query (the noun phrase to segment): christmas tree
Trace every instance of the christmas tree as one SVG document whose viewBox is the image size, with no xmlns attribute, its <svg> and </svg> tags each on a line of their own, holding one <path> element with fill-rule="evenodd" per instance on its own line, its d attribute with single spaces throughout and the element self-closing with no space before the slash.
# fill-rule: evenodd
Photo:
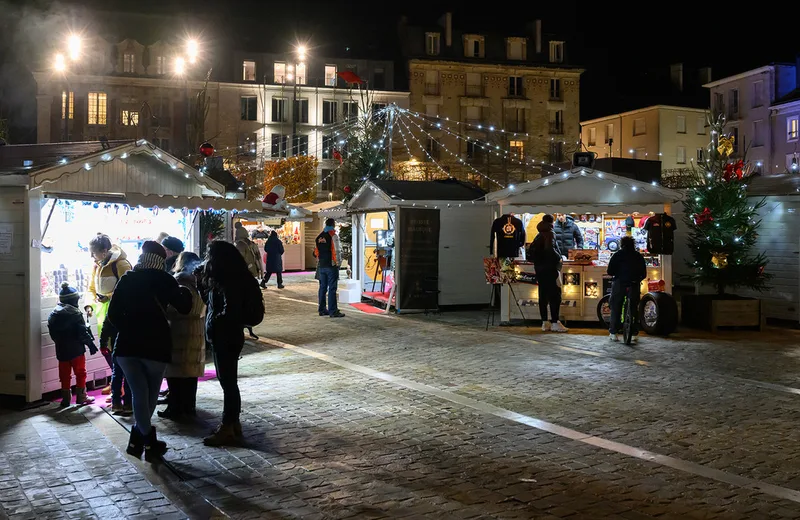
<svg viewBox="0 0 800 520">
<path fill-rule="evenodd" d="M 736 158 L 734 136 L 724 134 L 725 118 L 720 115 L 709 118 L 711 141 L 706 149 L 705 164 L 698 164 L 703 175 L 699 177 L 699 184 L 690 189 L 684 202 L 684 220 L 689 232 L 688 244 L 694 260 L 687 263 L 693 274 L 686 276 L 690 281 L 715 288 L 719 295 L 739 287 L 760 291 L 767 289 L 770 275 L 763 272 L 767 262 L 766 254 L 752 252 L 758 237 L 757 231 L 761 223 L 758 212 L 764 205 L 764 200 L 754 202 L 746 197 L 747 183 L 753 169 L 742 159 Z"/>
</svg>

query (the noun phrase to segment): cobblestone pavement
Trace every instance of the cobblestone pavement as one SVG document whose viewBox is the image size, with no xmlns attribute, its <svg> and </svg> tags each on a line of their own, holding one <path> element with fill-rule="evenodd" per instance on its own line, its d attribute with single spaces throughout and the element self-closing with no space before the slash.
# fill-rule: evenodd
<svg viewBox="0 0 800 520">
<path fill-rule="evenodd" d="M 465 313 L 404 317 L 366 315 L 350 309 L 341 321 L 316 316 L 314 283 L 297 283 L 266 292 L 268 317 L 257 330 L 264 342 L 248 343 L 240 367 L 245 443 L 237 448 L 205 448 L 201 440 L 221 414 L 221 392 L 215 380 L 199 384 L 199 420 L 182 424 L 156 419 L 159 431 L 171 448 L 155 482 L 145 463 L 133 463 L 118 451 L 126 422 L 104 427 L 96 407 L 68 413 L 48 409 L 0 416 L 0 512 L 15 518 L 76 517 L 82 515 L 112 518 L 98 508 L 117 507 L 121 516 L 158 514 L 156 507 L 173 507 L 162 515 L 204 518 L 223 513 L 233 518 L 600 518 L 623 519 L 656 518 L 800 518 L 800 434 L 795 430 L 800 418 L 800 334 L 786 329 L 765 334 L 729 333 L 714 337 L 691 330 L 667 339 L 646 338 L 634 348 L 608 343 L 600 330 L 575 330 L 567 335 L 545 334 L 521 327 L 484 330 L 485 314 Z M 62 504 L 53 489 L 62 485 L 75 487 L 74 501 Z M 81 489 L 101 489 L 107 501 L 91 502 Z M 73 472 L 83 481 L 70 484 Z"/>
</svg>

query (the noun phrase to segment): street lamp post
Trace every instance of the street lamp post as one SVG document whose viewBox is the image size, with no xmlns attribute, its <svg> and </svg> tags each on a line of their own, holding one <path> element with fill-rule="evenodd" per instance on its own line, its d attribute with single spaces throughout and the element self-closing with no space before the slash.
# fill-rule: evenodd
<svg viewBox="0 0 800 520">
<path fill-rule="evenodd" d="M 291 146 L 293 151 L 292 155 L 298 155 L 298 148 L 299 142 L 297 138 L 297 125 L 299 117 L 299 107 L 297 99 L 298 71 L 299 67 L 304 65 L 304 61 L 306 56 L 306 50 L 305 46 L 301 45 L 296 48 L 295 55 L 296 59 L 293 65 L 293 71 L 290 71 L 289 75 L 289 79 L 293 79 L 292 113 L 292 134 L 291 136 L 292 142 Z"/>
<path fill-rule="evenodd" d="M 68 67 L 68 62 L 77 62 L 80 57 L 82 44 L 81 38 L 76 34 L 72 34 L 67 39 L 67 43 L 68 57 L 61 53 L 57 53 L 54 57 L 53 68 L 55 72 L 61 75 L 62 101 L 62 116 L 64 120 L 64 126 L 63 130 L 64 134 L 63 139 L 65 142 L 69 141 L 69 117 L 71 108 L 70 91 L 70 85 L 67 77 Z"/>
</svg>

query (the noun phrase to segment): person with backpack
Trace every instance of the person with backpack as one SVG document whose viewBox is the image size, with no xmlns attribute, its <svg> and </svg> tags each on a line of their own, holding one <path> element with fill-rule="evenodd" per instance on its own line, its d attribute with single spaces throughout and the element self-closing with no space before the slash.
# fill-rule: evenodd
<svg viewBox="0 0 800 520">
<path fill-rule="evenodd" d="M 217 377 L 223 392 L 223 415 L 221 423 L 212 434 L 204 439 L 204 445 L 211 446 L 236 445 L 240 440 L 243 434 L 239 418 L 241 410 L 241 397 L 238 385 L 238 361 L 244 346 L 244 328 L 255 326 L 263 320 L 264 312 L 263 297 L 258 283 L 248 270 L 245 260 L 234 245 L 223 241 L 214 241 L 209 245 L 205 264 L 202 270 L 201 284 L 207 306 L 205 332 L 207 341 L 211 346 Z"/>
<path fill-rule="evenodd" d="M 134 419 L 127 448 L 128 454 L 138 457 L 144 452 L 146 460 L 151 462 L 160 459 L 167 449 L 166 443 L 157 439 L 155 427 L 151 423 L 151 418 L 156 408 L 159 392 L 166 368 L 171 361 L 172 345 L 171 329 L 166 310 L 170 305 L 183 315 L 189 313 L 193 305 L 191 291 L 179 285 L 175 278 L 165 271 L 166 252 L 158 242 L 144 241 L 142 251 L 135 268 L 121 277 L 109 306 L 108 319 L 116 328 L 118 332 L 115 348 L 116 360 L 122 368 L 131 390 Z"/>
<path fill-rule="evenodd" d="M 89 282 L 88 291 L 94 304 L 89 306 L 97 319 L 98 335 L 103 338 L 103 328 L 108 310 L 109 303 L 119 280 L 128 271 L 133 269 L 125 253 L 119 246 L 112 244 L 109 236 L 102 233 L 99 233 L 89 241 L 89 251 L 94 263 L 93 270 Z M 101 391 L 103 395 L 111 394 L 112 403 L 122 403 L 123 376 L 121 367 L 112 359 L 113 343 L 103 345 L 101 340 L 101 352 L 112 371 L 112 383 Z M 108 333 L 105 337 L 109 337 Z"/>
<path fill-rule="evenodd" d="M 335 230 L 335 222 L 334 218 L 328 218 L 325 223 L 323 230 L 316 238 L 314 255 L 318 261 L 319 284 L 318 299 L 318 308 L 319 316 L 329 316 L 333 318 L 340 318 L 346 316 L 338 309 L 337 294 L 340 264 L 342 257 L 342 250 L 340 240 Z"/>
</svg>

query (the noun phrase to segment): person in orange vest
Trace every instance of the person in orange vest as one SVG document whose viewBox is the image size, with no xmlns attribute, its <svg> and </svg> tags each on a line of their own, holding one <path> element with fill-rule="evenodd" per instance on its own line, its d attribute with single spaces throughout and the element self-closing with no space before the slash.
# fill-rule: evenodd
<svg viewBox="0 0 800 520">
<path fill-rule="evenodd" d="M 316 237 L 314 254 L 318 261 L 319 278 L 318 311 L 320 316 L 329 316 L 333 318 L 340 318 L 346 315 L 338 310 L 337 297 L 337 292 L 342 250 L 340 240 L 335 230 L 335 222 L 334 218 L 328 218 L 322 232 Z"/>
</svg>

